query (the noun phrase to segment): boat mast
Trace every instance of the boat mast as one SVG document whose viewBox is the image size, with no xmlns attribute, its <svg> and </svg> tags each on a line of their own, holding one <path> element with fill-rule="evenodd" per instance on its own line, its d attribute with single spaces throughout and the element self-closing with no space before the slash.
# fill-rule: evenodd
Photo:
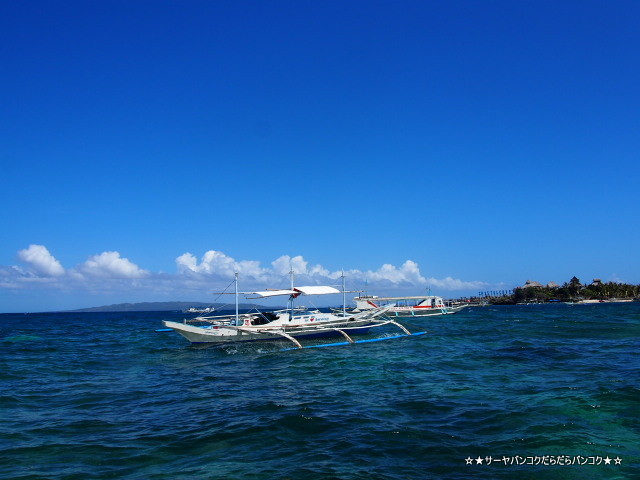
<svg viewBox="0 0 640 480">
<path fill-rule="evenodd" d="M 346 292 L 345 279 L 344 270 L 342 270 L 342 275 L 341 273 L 342 278 L 342 282 L 343 304 L 343 316 L 346 317 Z"/>
<path fill-rule="evenodd" d="M 294 294 L 292 293 L 289 300 L 290 302 L 290 320 L 293 319 L 294 309 Z M 292 292 L 294 289 L 294 273 L 293 269 L 292 264 L 290 264 L 290 268 L 291 268 L 290 272 L 291 290 Z"/>
<path fill-rule="evenodd" d="M 236 326 L 240 325 L 239 320 L 239 314 L 238 293 L 238 272 L 235 272 L 235 320 Z"/>
</svg>

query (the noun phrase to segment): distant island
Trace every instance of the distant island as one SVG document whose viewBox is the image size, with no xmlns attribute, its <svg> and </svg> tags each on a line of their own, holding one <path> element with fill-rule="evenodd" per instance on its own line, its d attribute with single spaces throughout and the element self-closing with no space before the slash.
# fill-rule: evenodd
<svg viewBox="0 0 640 480">
<path fill-rule="evenodd" d="M 215 309 L 231 310 L 235 308 L 233 305 L 219 303 L 215 304 L 199 302 L 185 302 L 172 301 L 168 302 L 152 302 L 130 303 L 125 303 L 72 310 L 68 312 L 125 312 L 180 311 L 187 310 L 192 307 L 197 308 L 202 308 L 211 307 Z M 264 309 L 270 309 L 275 307 L 266 307 L 259 305 L 245 303 L 241 303 L 238 308 L 244 311 L 255 308 Z"/>
<path fill-rule="evenodd" d="M 545 285 L 529 280 L 523 286 L 514 288 L 510 293 L 488 296 L 487 301 L 492 304 L 503 305 L 529 303 L 568 302 L 605 302 L 615 300 L 640 300 L 640 285 L 636 285 L 613 282 L 603 282 L 599 279 L 594 279 L 589 285 L 583 285 L 575 275 L 562 285 L 551 282 Z"/>
</svg>

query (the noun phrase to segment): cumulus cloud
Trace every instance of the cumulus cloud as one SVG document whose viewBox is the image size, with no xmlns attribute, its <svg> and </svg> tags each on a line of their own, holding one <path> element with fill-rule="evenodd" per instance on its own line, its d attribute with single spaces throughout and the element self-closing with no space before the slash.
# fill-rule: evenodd
<svg viewBox="0 0 640 480">
<path fill-rule="evenodd" d="M 183 299 L 197 295 L 205 295 L 213 289 L 227 289 L 236 272 L 240 273 L 242 291 L 261 290 L 268 288 L 287 288 L 289 272 L 293 269 L 297 285 L 338 285 L 342 274 L 341 270 L 332 271 L 319 264 L 312 264 L 301 255 L 294 256 L 282 255 L 264 266 L 257 260 L 237 260 L 221 251 L 209 250 L 199 258 L 188 252 L 175 258 L 176 273 L 151 272 L 143 269 L 116 251 L 109 251 L 90 256 L 86 261 L 73 268 L 65 269 L 43 245 L 31 245 L 17 254 L 25 266 L 0 267 L 0 288 L 27 290 L 48 289 L 71 292 L 109 293 L 139 296 L 141 302 L 150 297 L 157 298 Z M 399 266 L 387 263 L 376 269 L 366 270 L 353 269 L 344 271 L 348 290 L 365 288 L 374 294 L 400 295 L 417 294 L 426 287 L 434 287 L 435 292 L 484 290 L 489 287 L 484 282 L 466 281 L 449 277 L 441 279 L 423 276 L 418 263 L 412 260 L 407 260 Z"/>
<path fill-rule="evenodd" d="M 308 262 L 305 261 L 302 256 L 291 257 L 288 255 L 283 255 L 271 263 L 275 273 L 279 275 L 287 275 L 292 270 L 298 274 L 307 274 L 307 268 Z"/>
<path fill-rule="evenodd" d="M 336 272 L 332 273 L 321 265 L 311 265 L 301 256 L 290 257 L 289 255 L 283 255 L 271 263 L 274 273 L 279 276 L 287 275 L 292 271 L 299 275 L 305 275 L 313 277 L 319 277 L 334 278 Z"/>
<path fill-rule="evenodd" d="M 54 277 L 64 275 L 65 270 L 60 263 L 48 250 L 45 246 L 32 244 L 26 249 L 20 250 L 18 253 L 18 258 L 29 265 L 37 273 L 41 275 Z"/>
<path fill-rule="evenodd" d="M 405 284 L 424 285 L 426 284 L 426 280 L 421 274 L 417 263 L 408 259 L 400 268 L 398 268 L 390 264 L 384 264 L 381 268 L 376 271 L 372 271 L 368 272 L 367 276 L 372 282 L 385 281 L 395 284 Z"/>
<path fill-rule="evenodd" d="M 186 253 L 176 258 L 176 263 L 179 274 L 199 274 L 209 278 L 232 279 L 234 272 L 240 273 L 244 286 L 249 288 L 279 286 L 292 270 L 301 282 L 334 284 L 343 275 L 341 271 L 331 271 L 319 264 L 312 265 L 300 255 L 296 256 L 283 255 L 271 262 L 271 268 L 262 268 L 258 261 L 237 261 L 221 252 L 212 250 L 205 253 L 200 261 L 191 253 Z M 369 288 L 422 288 L 429 286 L 448 291 L 465 290 L 473 290 L 486 287 L 487 283 L 475 281 L 465 281 L 448 277 L 441 279 L 424 277 L 421 273 L 418 263 L 409 259 L 399 267 L 389 264 L 384 264 L 376 270 L 363 271 L 356 269 L 344 271 L 349 283 L 366 282 Z"/>
<path fill-rule="evenodd" d="M 268 272 L 260 267 L 260 262 L 248 260 L 237 261 L 223 253 L 215 250 L 210 250 L 205 253 L 199 263 L 196 257 L 192 254 L 188 252 L 176 258 L 175 262 L 179 273 L 183 274 L 194 273 L 206 274 L 226 278 L 232 278 L 235 272 L 254 278 L 263 278 Z"/>
<path fill-rule="evenodd" d="M 444 290 L 448 290 L 452 291 L 459 290 L 474 290 L 486 288 L 487 286 L 486 282 L 474 281 L 464 281 L 450 277 L 447 277 L 443 279 L 429 278 L 427 280 L 427 284 Z"/>
<path fill-rule="evenodd" d="M 178 267 L 185 267 L 195 272 L 213 274 L 219 274 L 223 276 L 232 275 L 234 272 L 235 260 L 221 252 L 213 250 L 209 250 L 204 254 L 200 263 L 198 265 L 196 258 L 188 252 L 177 259 Z M 180 264 L 182 260 L 184 263 Z"/>
<path fill-rule="evenodd" d="M 192 254 L 187 252 L 180 256 L 176 258 L 175 262 L 179 273 L 183 273 L 191 271 L 195 272 L 199 271 L 199 267 L 197 263 L 197 258 Z"/>
<path fill-rule="evenodd" d="M 149 272 L 140 268 L 129 260 L 121 257 L 119 252 L 111 251 L 113 252 L 104 252 L 98 255 L 91 256 L 88 260 L 78 267 L 79 271 L 84 274 L 95 277 L 128 278 L 141 278 L 147 276 Z"/>
</svg>

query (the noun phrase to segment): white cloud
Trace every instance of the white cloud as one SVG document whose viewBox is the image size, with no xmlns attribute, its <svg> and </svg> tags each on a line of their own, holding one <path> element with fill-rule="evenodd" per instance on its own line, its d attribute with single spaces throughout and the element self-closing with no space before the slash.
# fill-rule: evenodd
<svg viewBox="0 0 640 480">
<path fill-rule="evenodd" d="M 256 279 L 264 279 L 269 276 L 270 272 L 260 267 L 260 262 L 256 261 L 244 260 L 237 263 L 237 271 L 242 274 Z"/>
<path fill-rule="evenodd" d="M 283 255 L 271 263 L 273 269 L 273 273 L 278 276 L 286 276 L 292 271 L 298 276 L 302 275 L 314 278 L 321 278 L 334 279 L 340 277 L 340 272 L 336 272 L 332 273 L 321 265 L 311 265 L 301 256 L 290 257 L 289 255 Z"/>
<path fill-rule="evenodd" d="M 317 275 L 326 276 L 330 273 L 320 265 L 316 265 L 309 267 L 309 263 L 301 256 L 290 257 L 289 255 L 283 255 L 271 263 L 275 274 L 280 276 L 287 275 L 292 271 L 298 275 Z"/>
<path fill-rule="evenodd" d="M 443 279 L 429 278 L 427 280 L 427 284 L 438 288 L 444 290 L 454 291 L 459 290 L 474 290 L 487 288 L 488 285 L 484 282 L 476 281 L 464 281 L 450 277 L 447 277 Z"/>
<path fill-rule="evenodd" d="M 376 271 L 369 271 L 366 275 L 367 280 L 374 283 L 379 282 L 389 282 L 393 284 L 409 284 L 419 286 L 426 284 L 426 280 L 421 274 L 417 263 L 408 259 L 399 269 L 391 264 L 385 264 Z"/>
<path fill-rule="evenodd" d="M 206 283 L 211 281 L 210 277 L 232 280 L 234 272 L 239 272 L 243 288 L 257 288 L 282 287 L 282 282 L 292 269 L 299 281 L 314 283 L 334 283 L 341 277 L 342 271 L 331 272 L 321 265 L 311 265 L 300 255 L 293 257 L 284 254 L 271 263 L 271 269 L 262 268 L 259 261 L 237 261 L 221 252 L 210 250 L 205 253 L 199 263 L 196 257 L 190 253 L 186 253 L 176 258 L 178 273 L 183 274 L 195 273 L 203 275 L 202 282 Z M 389 264 L 384 264 L 377 270 L 362 271 L 355 269 L 344 271 L 348 282 L 367 282 L 368 289 L 383 288 L 412 288 L 430 286 L 446 291 L 467 290 L 474 290 L 487 287 L 487 283 L 475 281 L 470 282 L 448 277 L 442 279 L 426 278 L 422 275 L 418 263 L 408 259 L 399 267 Z"/>
<path fill-rule="evenodd" d="M 179 272 L 182 273 L 186 272 L 191 271 L 197 272 L 198 270 L 197 260 L 195 256 L 188 252 L 176 258 L 175 262 Z"/>
<path fill-rule="evenodd" d="M 308 262 L 305 261 L 302 256 L 291 257 L 288 255 L 283 255 L 271 263 L 274 271 L 277 275 L 287 275 L 293 270 L 296 274 L 301 275 L 307 274 L 307 268 Z"/>
<path fill-rule="evenodd" d="M 113 250 L 90 256 L 84 263 L 66 270 L 44 246 L 32 245 L 18 253 L 18 257 L 25 262 L 24 266 L 0 266 L 0 289 L 31 291 L 50 291 L 63 292 L 69 296 L 85 293 L 100 295 L 108 294 L 116 298 L 137 298 L 142 301 L 165 299 L 170 300 L 188 300 L 207 297 L 213 291 L 228 290 L 236 271 L 240 273 L 240 287 L 242 291 L 261 290 L 268 288 L 286 288 L 289 284 L 289 271 L 294 268 L 296 285 L 338 285 L 341 281 L 342 270 L 332 271 L 319 264 L 312 264 L 300 255 L 295 256 L 283 255 L 263 267 L 258 260 L 237 260 L 219 251 L 209 250 L 199 259 L 191 253 L 185 253 L 175 258 L 176 268 L 175 273 L 149 272 Z M 484 282 L 471 282 L 449 277 L 440 279 L 422 276 L 418 262 L 407 260 L 399 266 L 387 263 L 373 270 L 345 270 L 347 290 L 365 289 L 370 293 L 381 295 L 407 295 L 418 294 L 430 285 L 436 294 L 452 291 L 475 291 L 489 288 Z"/>
<path fill-rule="evenodd" d="M 314 265 L 309 269 L 308 273 L 312 276 L 316 276 L 334 278 L 330 272 L 326 269 L 320 265 Z M 338 273 L 340 272 L 336 272 L 334 273 Z"/>
<path fill-rule="evenodd" d="M 147 276 L 149 272 L 140 268 L 129 260 L 120 256 L 119 252 L 111 251 L 113 252 L 104 252 L 98 255 L 91 256 L 88 260 L 78 267 L 79 271 L 84 274 L 95 277 L 128 278 L 141 278 Z"/>
<path fill-rule="evenodd" d="M 219 251 L 211 250 L 204 254 L 199 265 L 197 259 L 193 254 L 187 252 L 175 259 L 179 273 L 193 272 L 208 274 L 214 274 L 222 276 L 232 276 L 235 270 L 235 266 L 236 262 L 230 257 Z"/>
<path fill-rule="evenodd" d="M 213 250 L 208 250 L 203 256 L 199 264 L 195 255 L 188 252 L 176 258 L 176 262 L 178 273 L 183 274 L 193 273 L 206 274 L 224 278 L 233 278 L 234 273 L 237 272 L 244 276 L 250 277 L 256 279 L 263 278 L 268 272 L 260 267 L 260 261 L 243 260 L 239 262 L 221 252 Z"/>
<path fill-rule="evenodd" d="M 60 263 L 48 250 L 45 246 L 32 244 L 26 249 L 18 251 L 18 257 L 24 262 L 30 265 L 38 274 L 46 276 L 59 276 L 64 275 L 65 270 Z"/>
</svg>

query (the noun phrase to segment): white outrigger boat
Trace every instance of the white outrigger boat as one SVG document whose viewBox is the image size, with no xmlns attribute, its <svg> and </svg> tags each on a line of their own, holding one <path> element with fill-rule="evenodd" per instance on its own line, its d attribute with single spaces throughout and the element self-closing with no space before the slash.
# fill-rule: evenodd
<svg viewBox="0 0 640 480">
<path fill-rule="evenodd" d="M 290 341 L 298 348 L 305 348 L 368 342 L 410 335 L 421 335 L 427 332 L 412 333 L 397 322 L 384 316 L 393 306 L 387 305 L 349 314 L 345 308 L 340 312 L 326 313 L 317 309 L 293 308 L 293 300 L 302 295 L 317 295 L 346 293 L 330 286 L 305 286 L 288 289 L 253 292 L 241 292 L 247 295 L 256 295 L 251 299 L 278 296 L 289 296 L 290 308 L 285 310 L 267 311 L 258 311 L 239 314 L 238 307 L 237 273 L 235 279 L 236 310 L 235 315 L 201 316 L 183 322 L 163 321 L 164 326 L 177 332 L 193 344 L 225 344 L 233 342 L 241 342 L 285 339 Z M 391 324 L 399 327 L 403 334 L 376 339 L 354 340 L 350 335 L 366 332 L 371 328 Z M 303 346 L 299 340 L 307 338 L 336 335 L 344 337 L 346 341 L 328 344 Z"/>
<path fill-rule="evenodd" d="M 366 295 L 353 298 L 356 304 L 356 308 L 351 311 L 356 312 L 361 312 L 374 310 L 383 307 L 389 307 L 386 315 L 392 318 L 408 318 L 454 314 L 467 307 L 465 304 L 446 304 L 441 297 L 432 295 L 416 296 L 394 297 L 382 297 Z"/>
</svg>

